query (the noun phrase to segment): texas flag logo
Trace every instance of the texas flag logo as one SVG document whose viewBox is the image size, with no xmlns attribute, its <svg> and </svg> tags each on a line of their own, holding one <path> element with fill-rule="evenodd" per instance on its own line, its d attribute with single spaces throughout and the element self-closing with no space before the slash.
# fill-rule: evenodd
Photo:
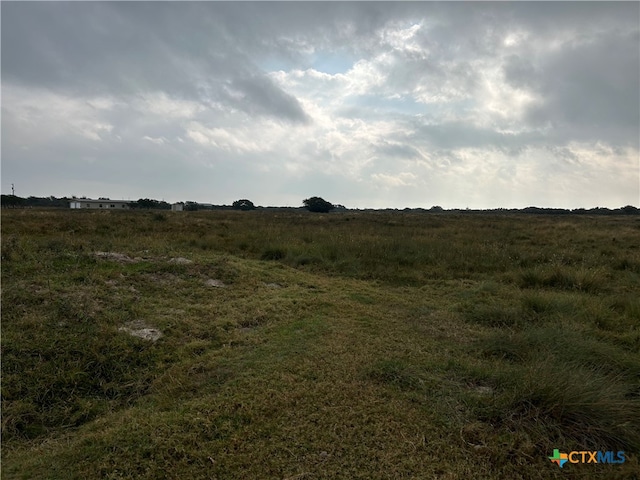
<svg viewBox="0 0 640 480">
<path fill-rule="evenodd" d="M 559 449 L 554 449 L 553 456 L 549 457 L 548 457 L 551 461 L 552 462 L 558 464 L 561 469 L 568 460 L 568 454 L 564 453 L 560 453 Z"/>
</svg>

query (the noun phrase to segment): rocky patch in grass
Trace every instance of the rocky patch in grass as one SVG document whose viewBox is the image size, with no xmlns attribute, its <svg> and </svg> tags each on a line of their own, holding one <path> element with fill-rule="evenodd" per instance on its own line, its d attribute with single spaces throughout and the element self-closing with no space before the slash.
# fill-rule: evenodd
<svg viewBox="0 0 640 480">
<path fill-rule="evenodd" d="M 169 261 L 169 263 L 182 265 L 191 264 L 193 263 L 193 261 L 183 257 L 174 257 L 176 258 L 171 258 Z"/>
<path fill-rule="evenodd" d="M 113 252 L 104 252 L 98 251 L 93 253 L 96 257 L 108 260 L 111 260 L 123 263 L 136 263 L 142 261 L 143 259 L 139 257 L 132 258 L 127 255 L 121 253 Z"/>
<path fill-rule="evenodd" d="M 162 332 L 160 330 L 150 326 L 139 320 L 135 320 L 137 321 L 130 322 L 124 326 L 120 327 L 118 330 L 128 333 L 132 336 L 144 339 L 152 342 L 156 341 L 163 336 Z"/>
</svg>

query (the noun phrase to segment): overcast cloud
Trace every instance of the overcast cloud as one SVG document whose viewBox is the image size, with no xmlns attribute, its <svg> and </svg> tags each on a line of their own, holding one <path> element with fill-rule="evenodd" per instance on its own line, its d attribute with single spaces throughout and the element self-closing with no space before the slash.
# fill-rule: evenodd
<svg viewBox="0 0 640 480">
<path fill-rule="evenodd" d="M 102 197 L 136 199 L 143 197 L 225 204 L 247 197 L 258 205 L 300 205 L 302 199 L 317 195 L 352 208 L 411 207 L 477 208 L 516 207 L 615 207 L 640 204 L 640 3 L 636 2 L 515 2 L 373 3 L 37 2 L 1 2 L 2 121 L 2 193 L 9 193 L 14 182 L 17 195 Z"/>
</svg>

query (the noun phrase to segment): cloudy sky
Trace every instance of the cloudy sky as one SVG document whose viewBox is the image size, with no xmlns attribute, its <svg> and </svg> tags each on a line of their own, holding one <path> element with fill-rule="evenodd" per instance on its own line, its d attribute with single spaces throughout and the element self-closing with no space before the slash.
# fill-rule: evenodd
<svg viewBox="0 0 640 480">
<path fill-rule="evenodd" d="M 517 207 L 611 207 L 640 204 L 640 4 L 636 2 L 509 2 L 377 3 L 49 2 L 1 2 L 2 193 L 11 193 L 11 182 L 20 196 L 79 196 L 136 199 L 144 197 L 226 204 L 245 197 L 260 205 L 300 206 L 302 199 L 316 195 L 351 208 L 411 207 L 478 208 Z"/>
</svg>

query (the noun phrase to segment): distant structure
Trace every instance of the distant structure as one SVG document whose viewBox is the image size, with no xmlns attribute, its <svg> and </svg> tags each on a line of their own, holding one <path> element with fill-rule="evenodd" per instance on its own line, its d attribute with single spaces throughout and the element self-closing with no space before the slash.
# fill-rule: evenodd
<svg viewBox="0 0 640 480">
<path fill-rule="evenodd" d="M 101 199 L 97 200 L 89 199 L 74 199 L 70 201 L 70 209 L 93 209 L 116 210 L 130 209 L 129 205 L 130 201 L 124 200 L 119 200 Z"/>
<path fill-rule="evenodd" d="M 176 212 L 180 212 L 184 210 L 184 204 L 180 202 L 176 203 L 173 203 L 171 206 L 171 210 Z"/>
</svg>

